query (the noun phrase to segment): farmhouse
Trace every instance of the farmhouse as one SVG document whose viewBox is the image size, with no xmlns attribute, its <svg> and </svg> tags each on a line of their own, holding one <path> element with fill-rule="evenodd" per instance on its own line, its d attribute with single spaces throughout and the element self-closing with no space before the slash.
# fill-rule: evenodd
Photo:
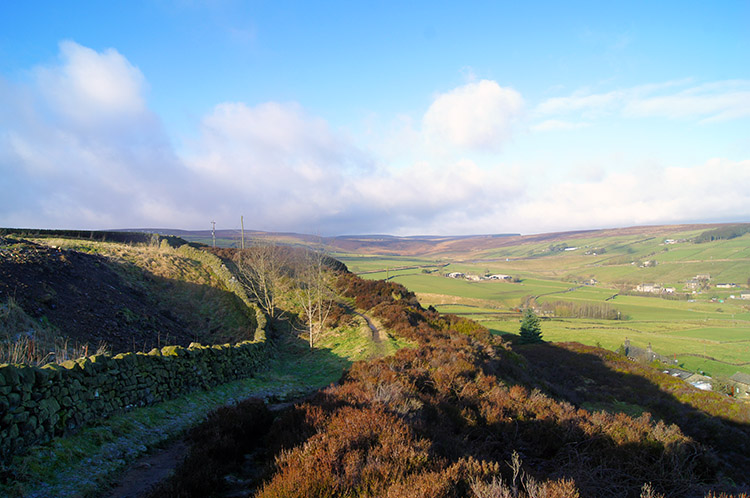
<svg viewBox="0 0 750 498">
<path fill-rule="evenodd" d="M 740 299 L 749 300 L 750 300 L 750 293 L 740 293 Z"/>
<path fill-rule="evenodd" d="M 737 284 L 733 283 L 718 283 L 720 284 L 716 284 L 716 288 L 733 288 L 737 287 Z"/>
<path fill-rule="evenodd" d="M 659 361 L 664 364 L 668 364 L 676 362 L 676 360 L 664 355 L 659 354 L 653 351 L 651 343 L 648 344 L 646 349 L 631 345 L 630 341 L 627 337 L 623 344 L 622 349 L 623 353 L 629 358 L 634 361 L 647 362 Z"/>
<path fill-rule="evenodd" d="M 656 360 L 656 355 L 653 351 L 650 343 L 648 343 L 647 350 L 636 346 L 632 346 L 628 338 L 626 338 L 623 346 L 625 355 L 633 360 L 650 362 Z"/>
<path fill-rule="evenodd" d="M 669 294 L 673 294 L 676 292 L 676 288 L 672 287 L 665 287 L 664 289 L 663 287 L 663 292 Z"/>
<path fill-rule="evenodd" d="M 729 378 L 734 383 L 733 395 L 738 398 L 750 398 L 750 375 L 744 373 L 738 372 L 733 375 Z"/>
<path fill-rule="evenodd" d="M 699 289 L 701 287 L 702 283 L 700 280 L 696 279 L 691 279 L 687 281 L 686 280 L 685 287 L 686 289 L 693 290 Z"/>
<path fill-rule="evenodd" d="M 662 292 L 662 287 L 658 284 L 641 284 L 635 287 L 636 292 L 652 293 L 658 293 Z"/>
<path fill-rule="evenodd" d="M 513 278 L 509 275 L 499 274 L 494 274 L 496 275 L 491 275 L 486 278 L 489 280 L 508 280 L 509 282 Z"/>
<path fill-rule="evenodd" d="M 465 274 L 460 272 L 452 272 L 447 274 L 447 277 L 452 278 L 458 279 L 461 278 L 465 278 Z"/>
</svg>

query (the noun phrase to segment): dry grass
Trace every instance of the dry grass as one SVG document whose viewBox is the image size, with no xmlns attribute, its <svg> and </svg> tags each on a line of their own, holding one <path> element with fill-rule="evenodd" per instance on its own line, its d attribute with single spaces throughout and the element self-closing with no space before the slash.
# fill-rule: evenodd
<svg viewBox="0 0 750 498">
<path fill-rule="evenodd" d="M 67 338 L 59 336 L 56 330 L 44 322 L 33 319 L 19 306 L 13 298 L 9 298 L 6 303 L 0 304 L 0 357 L 0 363 L 25 364 L 40 366 L 50 363 L 62 363 L 68 360 L 96 354 L 110 353 L 110 349 L 106 343 L 102 342 L 93 347 L 87 343 L 73 343 Z"/>
</svg>

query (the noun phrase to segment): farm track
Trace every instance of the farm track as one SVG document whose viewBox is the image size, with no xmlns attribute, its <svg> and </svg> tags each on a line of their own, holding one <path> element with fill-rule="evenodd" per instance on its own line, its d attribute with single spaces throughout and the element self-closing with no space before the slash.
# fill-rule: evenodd
<svg viewBox="0 0 750 498">
<path fill-rule="evenodd" d="M 186 439 L 186 435 L 183 434 L 170 442 L 165 446 L 146 454 L 131 464 L 128 468 L 118 479 L 112 489 L 100 495 L 100 498 L 135 498 L 144 496 L 157 485 L 170 477 L 174 471 L 182 462 L 189 452 L 189 444 Z M 269 410 L 276 412 L 283 410 L 309 398 L 312 394 L 306 394 L 286 401 L 267 404 Z"/>
</svg>

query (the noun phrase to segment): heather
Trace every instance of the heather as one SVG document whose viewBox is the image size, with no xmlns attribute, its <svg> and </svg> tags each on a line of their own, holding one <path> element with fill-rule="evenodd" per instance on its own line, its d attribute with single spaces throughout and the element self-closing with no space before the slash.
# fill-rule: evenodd
<svg viewBox="0 0 750 498">
<path fill-rule="evenodd" d="M 364 281 L 344 272 L 339 278 L 339 288 L 358 308 L 377 318 L 390 331 L 419 345 L 370 362 L 355 362 L 337 385 L 330 386 L 312 398 L 285 411 L 264 427 L 264 437 L 237 438 L 245 458 L 254 459 L 254 476 L 236 462 L 216 471 L 209 487 L 217 496 L 225 492 L 231 481 L 245 479 L 248 494 L 260 497 L 531 497 L 570 497 L 709 496 L 743 492 L 743 461 L 731 458 L 743 454 L 748 431 L 745 412 L 736 401 L 696 392 L 689 396 L 670 384 L 674 380 L 646 367 L 627 368 L 628 362 L 574 345 L 510 345 L 470 320 L 421 308 L 412 293 L 392 282 Z M 617 397 L 644 408 L 639 416 L 631 416 L 615 409 Z M 188 487 L 172 481 L 173 496 L 194 496 Z M 193 448 L 204 453 L 212 441 L 204 441 Z M 641 390 L 643 399 L 623 395 Z M 607 401 L 611 405 L 602 410 L 592 408 Z M 730 450 L 732 439 L 740 445 Z"/>
</svg>

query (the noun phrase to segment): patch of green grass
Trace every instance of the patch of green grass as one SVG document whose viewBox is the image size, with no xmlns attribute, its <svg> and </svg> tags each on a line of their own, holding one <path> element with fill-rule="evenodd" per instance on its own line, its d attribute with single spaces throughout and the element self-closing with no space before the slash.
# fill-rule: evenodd
<svg viewBox="0 0 750 498">
<path fill-rule="evenodd" d="M 648 410 L 638 405 L 620 401 L 615 401 L 611 402 L 585 402 L 580 406 L 592 412 L 603 411 L 614 414 L 619 413 L 623 413 L 631 417 L 635 418 L 639 417 Z"/>
<path fill-rule="evenodd" d="M 713 377 L 718 376 L 727 378 L 738 372 L 750 374 L 750 365 L 739 366 L 731 365 L 703 358 L 686 356 L 678 356 L 678 360 L 680 367 L 688 371 L 703 372 L 707 375 Z"/>
<path fill-rule="evenodd" d="M 690 338 L 701 339 L 706 341 L 721 342 L 730 342 L 745 341 L 750 342 L 750 325 L 743 321 L 741 325 L 737 324 L 731 327 L 703 327 L 671 332 L 669 335 Z"/>
<path fill-rule="evenodd" d="M 335 253 L 333 256 L 337 259 L 346 264 L 349 270 L 354 273 L 367 272 L 375 270 L 384 270 L 407 266 L 428 266 L 435 269 L 441 262 L 433 260 L 398 256 L 372 256 Z M 371 278 L 367 274 L 362 277 Z M 386 271 L 382 271 L 384 276 Z"/>
<path fill-rule="evenodd" d="M 381 334 L 386 336 L 379 342 L 373 341 L 372 332 L 362 318 L 358 320 L 361 322 L 356 325 L 327 333 L 318 342 L 318 347 L 329 350 L 338 357 L 345 357 L 352 361 L 367 360 L 378 357 L 391 355 L 401 348 L 413 346 L 409 342 L 386 333 L 381 328 Z"/>
</svg>

